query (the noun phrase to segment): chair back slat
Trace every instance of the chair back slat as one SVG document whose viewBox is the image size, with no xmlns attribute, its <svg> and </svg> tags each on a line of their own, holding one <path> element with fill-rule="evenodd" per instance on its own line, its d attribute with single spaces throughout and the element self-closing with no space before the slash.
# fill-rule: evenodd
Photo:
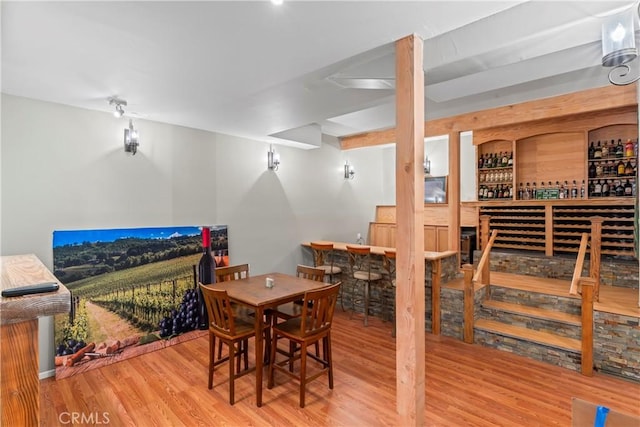
<svg viewBox="0 0 640 427">
<path fill-rule="evenodd" d="M 221 290 L 206 286 L 200 283 L 199 285 L 202 292 L 209 317 L 210 327 L 215 329 L 224 334 L 231 336 L 235 335 L 235 328 L 233 310 L 226 290 Z"/>
<path fill-rule="evenodd" d="M 337 283 L 319 290 L 311 291 L 305 293 L 301 321 L 301 336 L 307 336 L 317 334 L 331 327 L 332 320 L 337 300 L 339 288 L 342 282 Z"/>
<path fill-rule="evenodd" d="M 216 268 L 215 272 L 216 276 L 216 282 L 220 282 L 229 281 L 239 280 L 245 278 L 249 278 L 249 264 L 239 264 L 241 265 L 236 265 L 224 267 Z"/>
<path fill-rule="evenodd" d="M 367 246 L 363 247 L 359 246 L 357 247 L 346 245 L 349 261 L 349 265 L 352 275 L 357 271 L 366 272 L 370 276 L 371 272 L 370 247 Z"/>
<path fill-rule="evenodd" d="M 384 268 L 390 276 L 395 275 L 396 265 L 396 253 L 395 251 L 391 251 L 385 250 L 384 252 L 383 265 Z"/>
<path fill-rule="evenodd" d="M 324 281 L 325 270 L 303 265 L 297 265 L 297 276 L 301 278 L 322 282 Z"/>
<path fill-rule="evenodd" d="M 311 242 L 310 245 L 313 253 L 314 261 L 314 266 L 317 267 L 324 265 L 329 265 L 333 266 L 333 243 L 323 243 Z"/>
</svg>

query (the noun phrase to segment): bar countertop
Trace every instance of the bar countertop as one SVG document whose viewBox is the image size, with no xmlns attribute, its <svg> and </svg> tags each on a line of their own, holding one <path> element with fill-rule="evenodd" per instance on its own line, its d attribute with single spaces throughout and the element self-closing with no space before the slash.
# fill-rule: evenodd
<svg viewBox="0 0 640 427">
<path fill-rule="evenodd" d="M 0 297 L 0 324 L 4 325 L 22 322 L 59 313 L 68 313 L 71 307 L 70 292 L 34 254 L 4 256 L 0 257 L 1 290 L 47 282 L 56 282 L 60 286 L 57 291 L 40 294 L 27 295 L 18 297 Z"/>
<path fill-rule="evenodd" d="M 359 247 L 357 246 L 370 247 L 371 249 L 371 254 L 384 255 L 385 250 L 391 250 L 395 251 L 396 248 L 376 246 L 366 245 L 361 245 L 349 243 L 328 241 L 322 241 L 318 240 L 313 243 L 322 243 L 326 244 L 330 243 L 334 245 L 334 250 L 339 250 L 346 251 L 346 245 L 352 246 Z M 455 251 L 449 251 L 439 252 L 429 251 L 425 251 L 424 256 L 425 260 L 432 261 L 449 257 L 458 253 Z M 303 242 L 302 246 L 310 247 L 310 242 Z"/>
</svg>

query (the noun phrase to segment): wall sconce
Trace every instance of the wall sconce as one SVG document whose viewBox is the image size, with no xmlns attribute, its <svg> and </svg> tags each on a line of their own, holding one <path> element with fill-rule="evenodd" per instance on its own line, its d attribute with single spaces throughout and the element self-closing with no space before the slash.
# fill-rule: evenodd
<svg viewBox="0 0 640 427">
<path fill-rule="evenodd" d="M 632 69 L 628 64 L 637 58 L 637 50 L 635 44 L 634 9 L 629 9 L 625 11 L 608 17 L 602 25 L 602 53 L 603 51 L 602 64 L 605 67 L 614 67 L 609 73 L 608 77 L 610 82 L 615 85 L 628 85 L 640 79 L 640 75 L 627 77 Z M 640 8 L 638 12 L 640 15 Z"/>
<path fill-rule="evenodd" d="M 425 156 L 425 160 L 423 165 L 424 169 L 424 174 L 429 175 L 431 170 L 431 164 L 429 158 L 428 160 L 428 156 Z"/>
<path fill-rule="evenodd" d="M 137 130 L 133 126 L 131 118 L 129 121 L 129 127 L 124 129 L 124 151 L 132 154 L 132 156 L 136 154 L 139 143 L 139 134 Z"/>
<path fill-rule="evenodd" d="M 277 171 L 280 163 L 280 159 L 278 154 L 273 149 L 272 145 L 271 144 L 268 153 L 268 169 L 272 170 Z"/>
<path fill-rule="evenodd" d="M 348 161 L 346 161 L 344 167 L 344 179 L 353 179 L 355 174 L 355 171 L 353 165 L 350 165 Z"/>
<path fill-rule="evenodd" d="M 123 116 L 124 115 L 124 111 L 123 106 L 127 106 L 127 101 L 123 100 L 113 97 L 114 98 L 109 98 L 109 104 L 111 105 L 115 105 L 114 117 L 119 118 Z"/>
</svg>

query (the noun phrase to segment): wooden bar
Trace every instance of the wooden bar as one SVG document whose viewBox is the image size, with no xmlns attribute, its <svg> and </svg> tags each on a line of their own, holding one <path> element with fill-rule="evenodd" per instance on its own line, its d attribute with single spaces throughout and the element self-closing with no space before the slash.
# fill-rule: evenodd
<svg viewBox="0 0 640 427">
<path fill-rule="evenodd" d="M 593 290 L 595 283 L 594 278 L 580 278 L 582 298 L 581 307 L 582 338 L 581 361 L 581 374 L 588 376 L 593 376 L 593 311 L 594 305 Z"/>
<path fill-rule="evenodd" d="M 599 217 L 591 218 L 591 239 L 590 262 L 590 272 L 589 276 L 595 280 L 593 294 L 595 302 L 599 301 L 600 273 L 601 252 L 602 234 L 602 228 L 603 218 Z"/>
<path fill-rule="evenodd" d="M 473 278 L 473 266 L 469 264 L 464 264 L 462 268 L 464 275 L 464 312 L 463 339 L 465 343 L 473 344 L 474 339 L 474 286 L 472 278 Z"/>
<path fill-rule="evenodd" d="M 396 122 L 397 126 L 396 163 L 396 199 L 398 214 L 397 232 L 396 293 L 396 325 L 397 329 L 396 348 L 396 408 L 405 425 L 424 426 L 425 373 L 424 286 L 424 262 L 416 262 L 424 251 L 423 224 L 424 194 L 423 165 L 424 153 L 424 96 L 423 41 L 415 34 L 397 41 L 395 46 L 396 58 Z"/>
<path fill-rule="evenodd" d="M 61 287 L 55 292 L 8 298 L 0 297 L 0 361 L 0 392 L 1 426 L 39 426 L 39 363 L 38 340 L 38 317 L 69 312 L 71 304 L 69 292 L 42 263 L 34 254 L 0 257 L 1 290 L 48 282 L 56 282 Z"/>
</svg>

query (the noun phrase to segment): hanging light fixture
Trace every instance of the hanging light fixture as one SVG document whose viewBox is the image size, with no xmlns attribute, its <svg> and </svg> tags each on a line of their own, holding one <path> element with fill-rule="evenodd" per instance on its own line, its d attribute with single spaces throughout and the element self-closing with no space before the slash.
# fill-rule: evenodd
<svg viewBox="0 0 640 427">
<path fill-rule="evenodd" d="M 430 174 L 431 166 L 430 159 L 429 161 L 428 156 L 425 156 L 425 160 L 423 165 L 424 169 L 424 174 L 428 175 Z"/>
<path fill-rule="evenodd" d="M 628 85 L 640 79 L 640 76 L 629 76 L 631 69 L 629 64 L 637 58 L 638 54 L 635 44 L 634 13 L 637 10 L 640 15 L 640 4 L 637 9 L 631 8 L 619 13 L 608 17 L 602 25 L 602 65 L 605 67 L 613 67 L 608 76 L 610 82 L 615 85 Z"/>
<path fill-rule="evenodd" d="M 272 146 L 271 144 L 270 146 L 267 159 L 268 159 L 268 169 L 275 171 L 277 171 L 280 163 L 280 159 L 278 154 L 275 151 Z"/>
<path fill-rule="evenodd" d="M 139 134 L 137 130 L 133 126 L 132 120 L 130 118 L 129 123 L 129 127 L 124 129 L 124 151 L 133 155 L 135 155 L 137 151 L 137 148 L 139 144 Z"/>
<path fill-rule="evenodd" d="M 109 98 L 109 104 L 111 105 L 115 105 L 114 117 L 119 118 L 123 116 L 124 115 L 124 111 L 123 106 L 127 106 L 127 101 L 125 100 L 120 99 L 116 97 L 111 97 L 113 98 Z"/>
</svg>

